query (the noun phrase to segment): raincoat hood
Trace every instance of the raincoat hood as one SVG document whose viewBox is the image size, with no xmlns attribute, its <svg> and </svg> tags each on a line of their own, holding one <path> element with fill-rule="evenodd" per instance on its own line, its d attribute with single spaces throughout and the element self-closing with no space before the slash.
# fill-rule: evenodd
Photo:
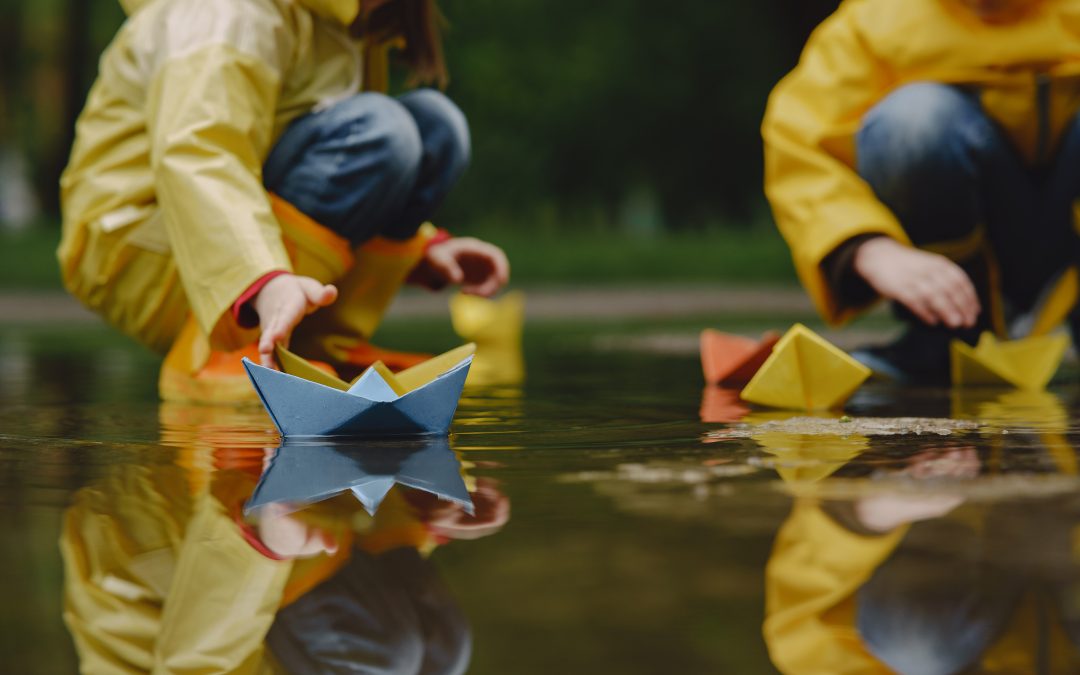
<svg viewBox="0 0 1080 675">
<path fill-rule="evenodd" d="M 350 25 L 358 15 L 361 0 L 297 0 L 297 2 L 319 16 L 337 21 L 344 25 Z M 126 14 L 130 16 L 150 2 L 150 0 L 119 0 L 122 7 Z"/>
</svg>

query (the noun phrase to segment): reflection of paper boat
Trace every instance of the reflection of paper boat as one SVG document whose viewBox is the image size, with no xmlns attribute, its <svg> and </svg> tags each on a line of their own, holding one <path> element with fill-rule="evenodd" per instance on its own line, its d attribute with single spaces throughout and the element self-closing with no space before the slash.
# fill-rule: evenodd
<svg viewBox="0 0 1080 675">
<path fill-rule="evenodd" d="M 244 510 L 249 512 L 273 503 L 286 503 L 297 508 L 333 497 L 344 492 L 351 492 L 369 513 L 374 514 L 389 491 L 397 484 L 431 493 L 442 499 L 461 504 L 471 515 L 473 505 L 461 474 L 461 465 L 445 437 L 390 441 L 371 441 L 360 445 L 283 441 L 261 478 Z"/>
<path fill-rule="evenodd" d="M 750 402 L 779 408 L 813 410 L 826 409 L 841 406 L 870 375 L 870 370 L 801 324 L 795 324 L 777 343 L 768 359 L 742 392 L 742 398 Z"/>
<path fill-rule="evenodd" d="M 842 436 L 825 434 L 801 434 L 776 431 L 768 431 L 750 436 L 767 452 L 776 458 L 775 469 L 785 483 L 809 483 L 823 480 L 869 448 L 869 440 L 863 435 Z"/>
<path fill-rule="evenodd" d="M 707 385 L 703 391 L 700 412 L 700 420 L 705 423 L 730 423 L 737 422 L 750 412 L 750 408 L 741 401 L 738 390 L 724 388 L 713 385 Z"/>
<path fill-rule="evenodd" d="M 701 361 L 706 382 L 710 384 L 724 383 L 731 384 L 746 384 L 766 361 L 780 338 L 779 334 L 773 331 L 766 332 L 759 340 L 706 328 L 700 335 Z"/>
<path fill-rule="evenodd" d="M 519 291 L 507 293 L 495 300 L 459 293 L 450 298 L 450 312 L 452 324 L 456 333 L 464 339 L 479 344 L 482 350 L 487 345 L 507 346 L 520 344 L 524 319 L 524 294 Z"/>
<path fill-rule="evenodd" d="M 1069 344 L 1069 338 L 1066 334 L 1046 335 L 1009 341 L 999 341 L 992 333 L 984 332 L 974 348 L 958 340 L 954 340 L 951 345 L 952 384 L 956 387 L 986 385 L 1009 385 L 1023 389 L 1043 389 L 1056 372 Z"/>
<path fill-rule="evenodd" d="M 456 409 L 475 349 L 470 343 L 396 374 L 378 362 L 369 368 L 350 385 L 318 369 L 285 350 L 279 350 L 279 359 L 285 372 L 267 369 L 244 358 L 244 365 L 258 394 L 282 436 L 323 436 L 327 435 L 384 436 L 431 434 L 446 434 Z"/>
<path fill-rule="evenodd" d="M 1069 429 L 1070 419 L 1066 404 L 1055 394 L 1045 390 L 1036 390 L 977 388 L 954 389 L 951 393 L 951 416 L 956 419 L 975 420 L 998 435 L 1002 429 L 1062 433 Z"/>
</svg>

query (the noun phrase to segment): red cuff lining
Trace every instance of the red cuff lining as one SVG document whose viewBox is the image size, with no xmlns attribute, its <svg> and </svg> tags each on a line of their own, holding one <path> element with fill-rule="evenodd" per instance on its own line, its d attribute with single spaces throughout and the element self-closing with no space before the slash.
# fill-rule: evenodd
<svg viewBox="0 0 1080 675">
<path fill-rule="evenodd" d="M 438 228 L 435 235 L 434 235 L 426 242 L 424 250 L 425 252 L 433 246 L 446 241 L 452 238 L 451 232 L 443 228 Z"/>
<path fill-rule="evenodd" d="M 277 561 L 281 561 L 287 559 L 278 555 L 268 548 L 260 539 L 252 526 L 242 521 L 239 513 L 234 514 L 234 521 L 238 526 L 245 541 L 255 550 L 266 558 Z"/>
<path fill-rule="evenodd" d="M 275 270 L 265 274 L 248 287 L 246 291 L 232 304 L 232 316 L 239 326 L 243 328 L 256 328 L 259 324 L 259 318 L 250 302 L 262 289 L 269 281 L 281 275 L 290 273 L 285 270 Z"/>
</svg>

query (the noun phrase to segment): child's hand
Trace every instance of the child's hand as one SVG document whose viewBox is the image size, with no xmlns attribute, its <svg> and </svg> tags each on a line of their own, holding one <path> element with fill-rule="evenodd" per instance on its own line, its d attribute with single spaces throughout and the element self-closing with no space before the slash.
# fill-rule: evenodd
<svg viewBox="0 0 1080 675">
<path fill-rule="evenodd" d="M 943 323 L 950 328 L 973 327 L 981 310 L 975 287 L 970 278 L 960 267 L 944 256 L 919 250 L 902 244 L 888 237 L 881 236 L 871 239 L 860 245 L 855 253 L 853 264 L 856 272 L 872 287 L 884 297 L 901 303 L 928 325 Z"/>
<path fill-rule="evenodd" d="M 266 367 L 275 368 L 274 355 L 275 344 L 279 343 L 287 347 L 292 331 L 304 316 L 333 303 L 337 297 L 337 289 L 331 285 L 325 285 L 313 278 L 288 274 L 282 274 L 268 281 L 255 297 L 252 304 L 259 318 L 261 333 L 258 349 L 261 363 Z"/>
<path fill-rule="evenodd" d="M 260 513 L 257 529 L 259 540 L 277 556 L 284 559 L 307 558 L 323 554 L 334 555 L 338 549 L 338 539 L 329 531 L 310 525 L 291 513 L 286 505 L 275 503 L 264 506 Z"/>
<path fill-rule="evenodd" d="M 492 295 L 509 281 L 509 264 L 505 253 L 495 245 L 469 237 L 449 239 L 429 247 L 415 275 L 421 284 L 436 290 L 447 284 L 460 284 L 463 292 L 487 297 Z"/>
</svg>

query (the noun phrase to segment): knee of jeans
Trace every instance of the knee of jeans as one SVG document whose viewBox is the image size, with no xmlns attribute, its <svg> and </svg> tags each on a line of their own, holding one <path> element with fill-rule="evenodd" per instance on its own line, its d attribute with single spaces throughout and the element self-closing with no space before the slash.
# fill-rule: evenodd
<svg viewBox="0 0 1080 675">
<path fill-rule="evenodd" d="M 425 145 L 432 145 L 442 161 L 455 165 L 464 165 L 468 163 L 471 152 L 471 139 L 467 119 L 464 114 L 454 102 L 442 93 L 433 89 L 424 88 L 412 91 L 400 97 L 400 101 L 413 116 L 420 130 Z"/>
<path fill-rule="evenodd" d="M 947 156 L 949 150 L 981 143 L 989 123 L 976 100 L 953 86 L 937 83 L 923 82 L 906 85 L 892 92 L 871 109 L 864 117 L 856 138 L 860 170 L 871 169 L 880 162 L 888 164 L 892 169 L 908 165 L 920 166 L 933 157 L 939 160 Z"/>
<path fill-rule="evenodd" d="M 409 111 L 394 98 L 378 93 L 364 93 L 343 102 L 331 109 L 339 126 L 347 130 L 344 135 L 344 146 L 355 143 L 355 152 L 367 155 L 366 161 L 377 163 L 380 173 L 396 175 L 414 175 L 420 164 L 423 151 L 419 130 Z"/>
</svg>

